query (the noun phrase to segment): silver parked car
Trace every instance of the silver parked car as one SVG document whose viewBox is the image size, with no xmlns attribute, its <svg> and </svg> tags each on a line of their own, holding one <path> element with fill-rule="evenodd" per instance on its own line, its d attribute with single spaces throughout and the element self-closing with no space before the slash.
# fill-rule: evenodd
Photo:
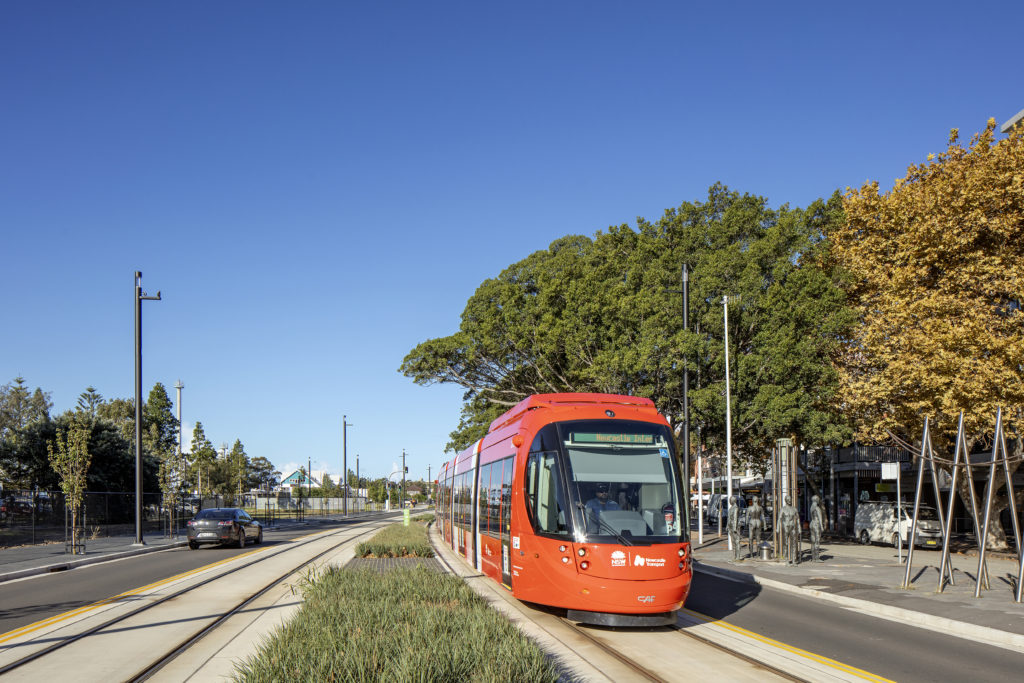
<svg viewBox="0 0 1024 683">
<path fill-rule="evenodd" d="M 263 542 L 263 528 L 259 521 L 254 520 L 241 508 L 210 508 L 199 511 L 187 524 L 188 547 L 194 550 L 204 543 L 228 545 L 235 545 L 243 549 L 247 540 L 253 540 L 257 545 Z"/>
</svg>

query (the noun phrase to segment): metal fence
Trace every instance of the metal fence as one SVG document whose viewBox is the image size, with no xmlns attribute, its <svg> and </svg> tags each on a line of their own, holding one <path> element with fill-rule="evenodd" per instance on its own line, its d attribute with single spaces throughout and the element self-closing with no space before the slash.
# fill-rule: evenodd
<svg viewBox="0 0 1024 683">
<path fill-rule="evenodd" d="M 214 507 L 242 507 L 263 524 L 271 527 L 286 519 L 324 518 L 341 516 L 346 508 L 344 498 L 294 498 L 286 494 L 248 493 L 241 495 L 184 496 L 174 506 L 166 505 L 162 493 L 143 493 L 141 530 L 145 534 L 183 535 L 186 524 L 199 510 Z M 0 495 L 0 548 L 29 544 L 71 541 L 71 512 L 66 508 L 64 493 L 57 491 L 4 489 Z M 117 536 L 135 536 L 135 494 L 124 492 L 85 492 L 78 526 L 83 530 L 85 540 Z M 348 500 L 348 514 L 385 510 L 386 506 L 351 496 Z"/>
<path fill-rule="evenodd" d="M 65 495 L 60 491 L 4 489 L 0 502 L 0 547 L 47 542 L 65 542 L 69 540 L 72 521 L 70 511 L 65 505 Z M 122 492 L 85 492 L 78 525 L 84 532 L 85 539 L 112 536 L 133 535 L 135 531 L 135 494 Z M 144 535 L 159 532 L 168 525 L 169 513 L 162 505 L 162 495 L 158 493 L 144 493 L 142 503 L 142 526 Z M 183 506 L 178 506 L 177 516 L 184 514 Z"/>
</svg>

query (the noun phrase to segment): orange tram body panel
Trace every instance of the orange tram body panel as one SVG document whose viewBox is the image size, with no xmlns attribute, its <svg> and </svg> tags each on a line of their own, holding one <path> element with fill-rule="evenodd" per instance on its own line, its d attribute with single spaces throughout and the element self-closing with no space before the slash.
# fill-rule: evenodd
<svg viewBox="0 0 1024 683">
<path fill-rule="evenodd" d="M 618 395 L 576 393 L 531 395 L 493 422 L 484 438 L 441 466 L 438 479 L 437 521 L 445 542 L 474 567 L 510 590 L 517 599 L 568 610 L 568 617 L 580 622 L 616 626 L 653 626 L 673 623 L 688 594 L 692 575 L 688 511 L 670 427 L 649 399 Z"/>
</svg>

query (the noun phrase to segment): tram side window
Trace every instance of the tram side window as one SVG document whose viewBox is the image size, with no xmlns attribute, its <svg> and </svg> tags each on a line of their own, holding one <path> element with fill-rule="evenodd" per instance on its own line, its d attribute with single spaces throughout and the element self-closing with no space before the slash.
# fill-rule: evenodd
<svg viewBox="0 0 1024 683">
<path fill-rule="evenodd" d="M 510 535 L 510 518 L 511 490 L 513 474 L 514 458 L 510 457 L 503 459 L 503 471 L 501 479 L 500 492 L 500 498 L 495 499 L 500 501 L 500 537 L 507 539 Z"/>
<path fill-rule="evenodd" d="M 557 460 L 557 453 L 549 452 L 530 453 L 527 465 L 525 492 L 535 529 L 539 532 L 550 534 L 565 535 L 567 531 L 566 507 L 563 499 Z"/>
<path fill-rule="evenodd" d="M 471 519 L 471 493 L 469 483 L 469 477 L 466 472 L 460 476 L 460 523 L 463 528 L 468 530 Z"/>
<path fill-rule="evenodd" d="M 480 466 L 479 482 L 478 507 L 479 529 L 481 533 L 487 534 L 489 525 L 488 499 L 487 492 L 491 475 L 492 464 L 488 464 Z"/>
<path fill-rule="evenodd" d="M 457 526 L 461 528 L 463 525 L 463 497 L 462 493 L 463 475 L 455 475 L 454 501 L 455 519 Z"/>
<path fill-rule="evenodd" d="M 498 502 L 495 492 L 495 487 L 499 485 L 502 465 L 500 460 L 490 464 L 491 473 L 488 487 L 486 491 L 488 513 L 489 519 L 489 532 L 491 536 L 496 537 L 499 535 Z"/>
</svg>

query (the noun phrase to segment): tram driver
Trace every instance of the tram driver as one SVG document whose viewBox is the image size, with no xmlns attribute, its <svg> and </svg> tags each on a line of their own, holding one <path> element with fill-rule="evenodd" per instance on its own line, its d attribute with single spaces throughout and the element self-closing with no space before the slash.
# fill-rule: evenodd
<svg viewBox="0 0 1024 683">
<path fill-rule="evenodd" d="M 614 500 L 610 499 L 609 486 L 607 483 L 598 483 L 595 488 L 595 493 L 594 497 L 587 501 L 585 505 L 588 529 L 591 534 L 597 531 L 599 515 L 606 511 L 621 510 L 620 505 Z"/>
</svg>

